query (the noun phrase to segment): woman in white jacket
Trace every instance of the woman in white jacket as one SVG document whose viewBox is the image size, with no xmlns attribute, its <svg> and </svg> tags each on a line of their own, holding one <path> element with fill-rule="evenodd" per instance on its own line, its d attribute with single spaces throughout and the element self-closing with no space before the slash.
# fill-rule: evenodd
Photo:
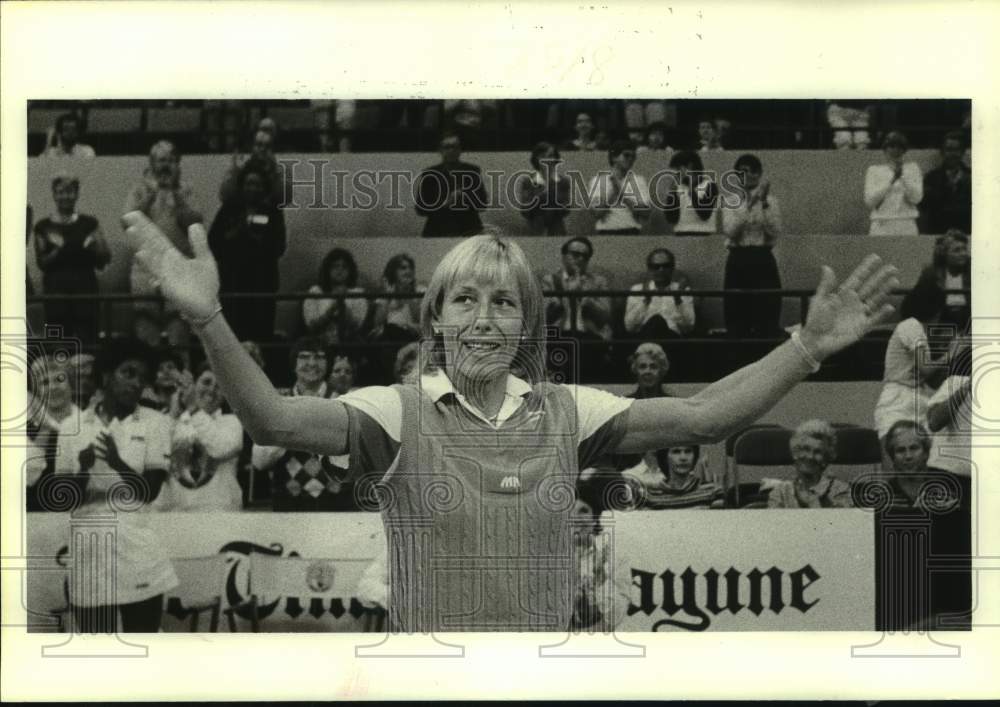
<svg viewBox="0 0 1000 707">
<path fill-rule="evenodd" d="M 222 411 L 223 398 L 213 371 L 205 365 L 194 381 L 188 408 L 178 418 L 172 435 L 170 476 L 162 510 L 197 511 L 239 511 L 242 507 L 242 492 L 236 476 L 239 455 L 243 444 L 243 428 L 237 417 Z M 182 393 L 181 398 L 189 397 Z"/>
<path fill-rule="evenodd" d="M 923 175 L 919 166 L 913 161 L 904 163 L 903 159 L 908 149 L 908 141 L 901 132 L 893 131 L 886 136 L 883 146 L 887 161 L 882 164 L 869 166 L 866 174 L 864 194 L 865 202 L 871 210 L 869 235 L 918 235 L 917 219 L 919 215 L 918 206 L 923 197 Z"/>
</svg>

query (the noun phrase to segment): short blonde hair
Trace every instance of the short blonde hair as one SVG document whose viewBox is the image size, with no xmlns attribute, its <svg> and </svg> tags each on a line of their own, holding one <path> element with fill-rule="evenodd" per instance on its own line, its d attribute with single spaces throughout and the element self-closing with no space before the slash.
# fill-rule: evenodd
<svg viewBox="0 0 1000 707">
<path fill-rule="evenodd" d="M 827 421 L 819 419 L 812 419 L 801 423 L 794 431 L 789 442 L 790 449 L 794 450 L 803 439 L 813 439 L 822 442 L 826 449 L 827 464 L 836 460 L 837 444 L 837 436 L 835 428 Z"/>
<path fill-rule="evenodd" d="M 660 367 L 664 376 L 670 368 L 669 360 L 664 350 L 660 345 L 650 342 L 646 342 L 639 345 L 634 353 L 630 356 L 628 360 L 631 372 L 635 375 L 637 371 L 638 360 L 640 356 L 647 356 L 653 359 Z"/>
<path fill-rule="evenodd" d="M 434 341 L 433 321 L 440 315 L 446 294 L 459 281 L 464 279 L 485 280 L 497 282 L 509 279 L 515 283 L 520 296 L 523 319 L 523 338 L 513 363 L 530 383 L 545 381 L 545 326 L 543 300 L 540 285 L 523 250 L 515 241 L 498 234 L 486 234 L 467 238 L 450 250 L 435 269 L 420 306 L 421 333 L 425 341 Z M 435 364 L 431 360 L 425 367 L 431 367 Z"/>
</svg>

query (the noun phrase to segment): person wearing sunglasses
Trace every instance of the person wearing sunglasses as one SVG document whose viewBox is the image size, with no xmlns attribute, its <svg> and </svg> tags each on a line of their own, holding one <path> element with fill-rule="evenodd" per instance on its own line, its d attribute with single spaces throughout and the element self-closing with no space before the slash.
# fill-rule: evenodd
<svg viewBox="0 0 1000 707">
<path fill-rule="evenodd" d="M 645 340 L 659 340 L 677 338 L 690 334 L 695 325 L 695 312 L 694 301 L 691 296 L 680 296 L 682 290 L 691 290 L 686 276 L 676 271 L 676 258 L 669 249 L 657 248 L 650 252 L 646 260 L 648 273 L 645 280 L 634 285 L 629 289 L 644 295 L 628 297 L 624 320 L 625 330 Z"/>
<path fill-rule="evenodd" d="M 551 296 L 546 299 L 545 320 L 547 324 L 557 326 L 563 336 L 574 339 L 584 347 L 576 357 L 570 356 L 566 359 L 567 363 L 575 358 L 580 362 L 580 375 L 586 378 L 609 363 L 607 342 L 613 337 L 610 324 L 611 308 L 609 299 L 605 297 L 586 296 L 574 299 L 557 296 Z M 542 289 L 550 294 L 576 290 L 608 290 L 608 279 L 602 274 L 589 272 L 589 264 L 594 253 L 591 241 L 585 237 L 572 237 L 562 244 L 562 269 L 542 277 Z"/>
<path fill-rule="evenodd" d="M 614 141 L 608 152 L 610 170 L 600 172 L 592 178 L 588 188 L 588 204 L 596 219 L 595 229 L 598 235 L 639 235 L 642 230 L 642 224 L 648 221 L 651 211 L 650 191 L 646 179 L 632 170 L 636 157 L 636 150 L 632 141 Z"/>
</svg>

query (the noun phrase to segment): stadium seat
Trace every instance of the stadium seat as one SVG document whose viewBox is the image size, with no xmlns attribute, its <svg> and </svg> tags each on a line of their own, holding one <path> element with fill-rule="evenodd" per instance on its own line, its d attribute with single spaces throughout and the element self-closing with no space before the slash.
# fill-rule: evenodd
<svg viewBox="0 0 1000 707">
<path fill-rule="evenodd" d="M 733 447 L 733 478 L 736 491 L 735 498 L 738 507 L 741 503 L 740 488 L 748 484 L 759 484 L 764 473 L 775 474 L 784 477 L 790 477 L 794 473 L 791 468 L 792 458 L 789 444 L 793 431 L 780 427 L 762 427 L 764 428 L 749 429 L 739 436 Z"/>
<path fill-rule="evenodd" d="M 184 598 L 185 617 L 190 617 L 190 632 L 198 632 L 200 616 L 206 611 L 210 612 L 209 632 L 216 633 L 218 629 L 222 603 L 222 592 L 225 581 L 227 562 L 225 555 L 220 554 L 205 557 L 173 559 L 173 566 L 180 582 L 177 593 Z"/>
<path fill-rule="evenodd" d="M 147 131 L 153 133 L 168 133 L 172 134 L 198 132 L 201 128 L 201 108 L 176 107 L 167 108 L 149 108 L 147 115 Z"/>
<path fill-rule="evenodd" d="M 36 108 L 28 111 L 27 123 L 28 133 L 43 134 L 53 127 L 58 117 L 63 114 L 70 111 L 63 109 L 50 109 Z"/>
<path fill-rule="evenodd" d="M 831 467 L 832 474 L 845 481 L 850 482 L 859 475 L 869 471 L 876 472 L 881 468 L 882 460 L 882 451 L 876 430 L 868 428 L 840 423 L 835 425 L 837 436 L 837 456 Z"/>
<path fill-rule="evenodd" d="M 91 108 L 87 115 L 87 132 L 94 134 L 117 133 L 126 133 L 139 131 L 141 127 L 142 109 L 138 107 L 132 108 Z"/>
</svg>

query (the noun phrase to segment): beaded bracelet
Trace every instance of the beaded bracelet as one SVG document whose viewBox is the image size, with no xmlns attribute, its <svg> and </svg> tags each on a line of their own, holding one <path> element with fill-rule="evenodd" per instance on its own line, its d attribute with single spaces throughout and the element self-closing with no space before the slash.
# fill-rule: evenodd
<svg viewBox="0 0 1000 707">
<path fill-rule="evenodd" d="M 791 340 L 804 360 L 811 369 L 813 373 L 819 372 L 821 365 L 809 351 L 805 344 L 802 342 L 799 331 L 794 331 L 791 336 Z"/>
</svg>

